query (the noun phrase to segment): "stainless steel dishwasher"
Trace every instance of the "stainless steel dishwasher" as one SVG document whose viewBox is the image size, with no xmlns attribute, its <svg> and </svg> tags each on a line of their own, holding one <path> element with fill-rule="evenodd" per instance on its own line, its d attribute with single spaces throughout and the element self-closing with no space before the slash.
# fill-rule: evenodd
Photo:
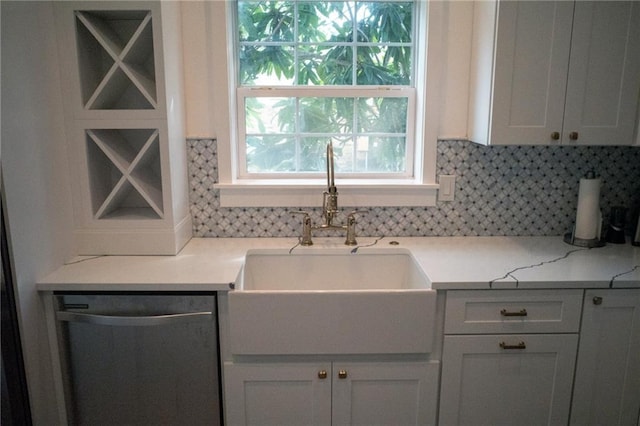
<svg viewBox="0 0 640 426">
<path fill-rule="evenodd" d="M 221 419 L 216 304 L 216 294 L 95 294 L 56 294 L 56 317 L 69 425 L 220 425 Z"/>
</svg>

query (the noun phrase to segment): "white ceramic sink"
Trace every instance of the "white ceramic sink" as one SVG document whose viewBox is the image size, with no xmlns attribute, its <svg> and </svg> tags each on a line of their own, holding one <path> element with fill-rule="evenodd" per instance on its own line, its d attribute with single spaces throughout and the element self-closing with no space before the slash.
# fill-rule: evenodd
<svg viewBox="0 0 640 426">
<path fill-rule="evenodd" d="M 229 293 L 230 348 L 234 354 L 254 355 L 263 354 L 343 354 L 384 353 L 425 353 L 431 351 L 435 327 L 436 292 L 430 289 L 429 280 L 408 250 L 400 249 L 359 250 L 353 254 L 349 249 L 337 250 L 311 248 L 289 253 L 285 250 L 252 250 L 248 252 L 234 290 Z"/>
<path fill-rule="evenodd" d="M 306 251 L 301 254 L 290 254 L 286 252 L 270 250 L 252 250 L 247 253 L 243 270 L 236 285 L 238 290 L 286 291 L 328 291 L 428 289 L 429 284 L 424 274 L 408 251 L 401 249 L 382 252 L 365 252 L 355 253 L 320 250 Z"/>
</svg>

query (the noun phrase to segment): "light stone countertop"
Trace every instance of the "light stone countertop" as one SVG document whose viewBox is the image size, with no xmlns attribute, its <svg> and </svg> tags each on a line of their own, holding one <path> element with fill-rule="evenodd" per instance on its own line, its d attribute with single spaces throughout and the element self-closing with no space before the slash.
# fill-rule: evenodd
<svg viewBox="0 0 640 426">
<path fill-rule="evenodd" d="M 602 248 L 586 249 L 564 243 L 561 237 L 387 237 L 379 239 L 371 237 L 359 237 L 359 252 L 397 247 L 409 249 L 429 278 L 433 289 L 572 288 L 640 288 L 640 247 L 609 244 Z M 330 248 L 349 252 L 352 248 L 343 245 L 344 238 L 329 238 L 315 237 L 312 248 L 297 246 L 297 238 L 193 238 L 177 256 L 82 256 L 72 260 L 40 281 L 37 288 L 41 291 L 226 291 L 235 280 L 242 265 L 245 254 L 249 249 L 279 249 L 288 250 L 294 247 L 293 252 Z M 393 241 L 400 244 L 389 245 Z"/>
</svg>

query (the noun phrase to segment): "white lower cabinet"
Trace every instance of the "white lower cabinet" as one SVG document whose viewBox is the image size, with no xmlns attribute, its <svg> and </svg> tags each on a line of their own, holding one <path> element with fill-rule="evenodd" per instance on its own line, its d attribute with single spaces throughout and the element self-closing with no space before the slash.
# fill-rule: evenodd
<svg viewBox="0 0 640 426">
<path fill-rule="evenodd" d="M 569 418 L 569 412 L 573 373 L 578 338 L 577 334 L 537 335 L 490 335 L 468 336 L 445 336 L 443 358 L 439 425 L 566 425 Z"/>
<path fill-rule="evenodd" d="M 585 295 L 582 324 L 571 414 L 571 424 L 583 426 L 592 425 L 626 425 L 633 426 L 639 424 L 640 400 L 640 289 L 622 290 L 610 289 L 605 290 L 588 290 Z"/>
<path fill-rule="evenodd" d="M 333 362 L 247 363 L 225 363 L 226 415 L 227 423 L 232 426 L 241 425 L 377 425 L 435 425 L 437 402 L 439 363 L 426 361 L 396 362 Z"/>
<path fill-rule="evenodd" d="M 490 290 L 486 291 L 452 291 L 447 293 L 445 316 L 445 333 L 443 349 L 439 418 L 439 425 L 567 425 L 569 418 L 573 378 L 578 341 L 578 333 L 582 290 L 545 291 L 535 290 Z"/>
<path fill-rule="evenodd" d="M 351 363 L 334 363 L 333 371 L 332 410 L 332 425 L 435 425 L 437 403 L 439 362 L 356 363 Z"/>
<path fill-rule="evenodd" d="M 446 292 L 441 370 L 439 361 L 376 358 L 342 355 L 335 357 L 241 357 L 235 362 L 227 361 L 224 366 L 226 421 L 229 426 L 310 425 L 444 425 L 619 425 L 640 426 L 640 289 L 625 289 L 571 290 L 480 290 Z"/>
<path fill-rule="evenodd" d="M 331 425 L 331 363 L 289 363 L 285 364 L 265 363 L 227 363 L 224 367 L 226 422 L 229 426 L 254 425 Z"/>
</svg>

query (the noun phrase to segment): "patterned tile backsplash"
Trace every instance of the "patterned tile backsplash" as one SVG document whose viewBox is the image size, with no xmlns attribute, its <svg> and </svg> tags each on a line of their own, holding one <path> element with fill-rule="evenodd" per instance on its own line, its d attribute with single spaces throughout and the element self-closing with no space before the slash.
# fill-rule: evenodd
<svg viewBox="0 0 640 426">
<path fill-rule="evenodd" d="M 611 207 L 621 205 L 629 208 L 628 225 L 633 228 L 640 206 L 640 147 L 484 146 L 461 140 L 444 140 L 438 142 L 437 157 L 437 174 L 456 174 L 455 202 L 440 202 L 434 207 L 371 207 L 358 221 L 358 236 L 553 236 L 565 234 L 573 226 L 578 193 L 579 179 L 592 169 L 602 177 L 601 207 L 605 220 Z M 212 187 L 218 178 L 216 141 L 209 139 L 188 139 L 187 144 L 190 179 L 190 203 L 193 220 L 193 236 L 198 237 L 296 237 L 301 231 L 300 217 L 291 215 L 291 208 L 221 208 L 219 201 L 219 192 Z M 314 223 L 320 222 L 322 194 L 318 194 L 318 204 L 304 209 L 311 211 Z"/>
</svg>

